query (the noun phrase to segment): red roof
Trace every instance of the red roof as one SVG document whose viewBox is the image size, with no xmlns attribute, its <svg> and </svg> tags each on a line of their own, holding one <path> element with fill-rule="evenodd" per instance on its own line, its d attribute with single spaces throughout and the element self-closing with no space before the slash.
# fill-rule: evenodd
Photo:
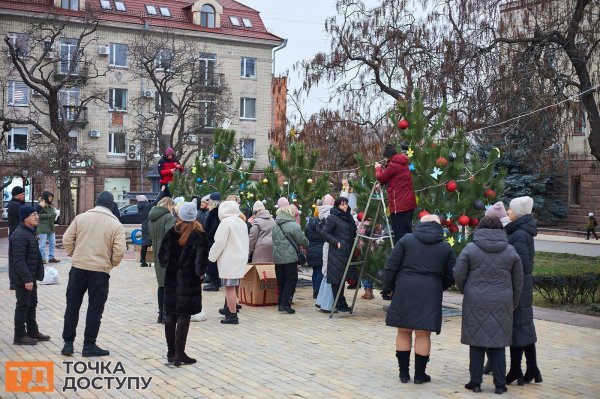
<svg viewBox="0 0 600 399">
<path fill-rule="evenodd" d="M 259 12 L 234 0 L 216 0 L 223 8 L 220 28 L 207 28 L 193 24 L 191 6 L 196 1 L 188 0 L 122 0 L 126 7 L 126 12 L 118 11 L 115 8 L 114 0 L 110 0 L 111 10 L 101 9 L 100 0 L 86 0 L 86 9 L 95 11 L 100 21 L 115 22 L 142 25 L 146 22 L 151 26 L 198 31 L 244 38 L 282 42 L 282 38 L 268 32 L 263 23 Z M 50 6 L 58 14 L 73 16 L 83 16 L 84 12 L 70 11 L 54 7 L 53 0 L 2 0 L 0 4 L 0 9 L 18 10 L 42 13 L 47 14 Z M 158 15 L 148 15 L 145 5 L 155 5 Z M 158 6 L 170 8 L 171 17 L 162 16 Z M 230 21 L 229 16 L 236 16 L 239 20 L 242 27 L 234 27 Z M 252 28 L 243 27 L 242 18 L 251 20 Z"/>
</svg>

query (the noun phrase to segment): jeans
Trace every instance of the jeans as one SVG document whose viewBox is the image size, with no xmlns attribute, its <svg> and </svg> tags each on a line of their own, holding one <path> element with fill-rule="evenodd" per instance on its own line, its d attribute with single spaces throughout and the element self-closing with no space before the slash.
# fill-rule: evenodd
<svg viewBox="0 0 600 399">
<path fill-rule="evenodd" d="M 365 278 L 364 278 L 362 279 L 361 280 L 361 284 L 364 289 L 371 289 L 373 288 L 373 284 L 369 279 Z"/>
<path fill-rule="evenodd" d="M 54 259 L 55 249 L 55 236 L 56 238 L 55 232 L 45 234 L 39 234 L 39 249 L 43 260 Z M 47 239 L 49 243 L 49 258 L 46 257 L 45 249 Z"/>
<path fill-rule="evenodd" d="M 62 336 L 65 342 L 74 342 L 76 335 L 76 330 L 79 319 L 79 313 L 85 293 L 88 292 L 88 306 L 86 318 L 86 327 L 84 333 L 84 346 L 91 346 L 95 344 L 98 333 L 105 304 L 108 297 L 110 276 L 108 273 L 79 269 L 73 266 L 69 273 L 69 278 L 66 295 L 67 303 L 64 319 L 64 326 Z"/>
<path fill-rule="evenodd" d="M 406 234 L 412 232 L 412 221 L 414 209 L 409 211 L 405 211 L 391 214 L 390 219 L 393 232 L 394 239 L 394 243 L 396 243 Z"/>
<path fill-rule="evenodd" d="M 322 270 L 322 266 L 313 266 L 312 281 L 313 292 L 318 292 L 320 288 L 323 277 Z"/>
<path fill-rule="evenodd" d="M 25 289 L 24 285 L 18 284 L 15 285 L 16 303 L 14 321 L 15 325 L 14 330 L 14 338 L 20 338 L 26 335 L 33 335 L 39 332 L 36 320 L 37 296 L 37 285 L 34 283 L 33 291 L 29 291 Z"/>
<path fill-rule="evenodd" d="M 295 291 L 298 279 L 298 274 L 297 261 L 292 263 L 284 264 L 276 264 L 275 267 L 277 281 L 279 290 L 278 301 L 278 306 L 286 308 L 290 306 L 291 300 Z"/>
</svg>

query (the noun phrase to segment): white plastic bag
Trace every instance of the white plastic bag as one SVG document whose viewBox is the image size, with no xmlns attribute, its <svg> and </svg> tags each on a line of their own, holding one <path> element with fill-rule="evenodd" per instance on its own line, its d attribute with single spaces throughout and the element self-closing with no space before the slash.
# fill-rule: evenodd
<svg viewBox="0 0 600 399">
<path fill-rule="evenodd" d="M 59 284 L 59 273 L 57 269 L 53 267 L 49 266 L 44 266 L 44 279 L 38 284 L 47 285 Z"/>
</svg>

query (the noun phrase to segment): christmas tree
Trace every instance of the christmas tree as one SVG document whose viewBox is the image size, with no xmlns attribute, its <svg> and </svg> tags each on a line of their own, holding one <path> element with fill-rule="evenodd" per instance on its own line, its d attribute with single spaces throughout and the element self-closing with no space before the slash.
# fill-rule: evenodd
<svg viewBox="0 0 600 399">
<path fill-rule="evenodd" d="M 237 194 L 242 198 L 242 202 L 248 206 L 249 202 L 247 190 L 252 184 L 250 179 L 255 167 L 255 161 L 245 161 L 237 150 L 234 130 L 228 130 L 216 129 L 214 135 L 214 143 L 211 150 L 206 152 L 202 150 L 195 160 L 194 165 L 183 174 L 175 173 L 173 181 L 170 186 L 170 190 L 173 196 L 183 196 L 188 200 L 195 196 L 202 197 L 214 192 L 219 192 L 223 199 L 229 194 Z"/>
<path fill-rule="evenodd" d="M 276 204 L 279 198 L 284 197 L 291 203 L 297 206 L 302 216 L 303 225 L 308 215 L 312 214 L 316 202 L 329 191 L 328 173 L 315 173 L 315 169 L 318 159 L 318 151 L 313 151 L 306 154 L 304 143 L 294 142 L 288 146 L 287 152 L 272 147 L 269 152 L 270 164 L 264 171 L 264 176 L 252 190 L 257 200 L 262 200 L 265 205 L 273 214 L 276 210 Z"/>
</svg>

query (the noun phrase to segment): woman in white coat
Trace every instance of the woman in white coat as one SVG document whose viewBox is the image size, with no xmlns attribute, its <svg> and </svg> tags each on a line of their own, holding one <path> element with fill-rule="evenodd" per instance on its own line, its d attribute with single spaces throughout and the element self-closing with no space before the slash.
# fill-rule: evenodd
<svg viewBox="0 0 600 399">
<path fill-rule="evenodd" d="M 217 263 L 220 278 L 223 280 L 222 285 L 225 286 L 227 305 L 225 319 L 220 321 L 224 324 L 239 324 L 236 307 L 237 300 L 236 289 L 239 284 L 240 280 L 244 275 L 245 268 L 249 253 L 249 240 L 247 227 L 245 222 L 240 219 L 240 212 L 239 205 L 233 201 L 224 201 L 219 207 L 218 214 L 220 221 L 219 226 L 215 234 L 215 241 L 209 252 L 209 260 Z"/>
</svg>

